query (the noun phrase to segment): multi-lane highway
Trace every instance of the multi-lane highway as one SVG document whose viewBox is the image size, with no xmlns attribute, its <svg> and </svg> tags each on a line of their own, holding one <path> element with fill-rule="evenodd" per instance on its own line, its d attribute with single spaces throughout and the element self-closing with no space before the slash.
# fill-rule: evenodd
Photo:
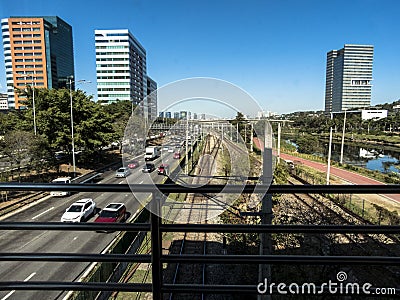
<svg viewBox="0 0 400 300">
<path fill-rule="evenodd" d="M 64 232 L 54 231 L 2 231 L 0 239 L 0 246 L 1 252 L 7 252 L 22 253 L 26 252 L 37 253 L 101 253 L 118 233 L 99 233 L 88 231 L 68 231 Z M 134 215 L 141 205 L 131 193 L 86 193 L 80 192 L 67 197 L 53 197 L 47 196 L 36 205 L 17 212 L 13 215 L 1 220 L 9 222 L 59 222 L 62 215 L 68 206 L 81 198 L 92 198 L 96 202 L 97 212 L 111 202 L 122 202 L 127 206 L 128 217 Z M 88 263 L 25 262 L 0 262 L 0 281 L 63 281 L 70 282 L 78 279 L 88 266 Z M 40 300 L 61 298 L 61 292 L 57 291 L 0 291 L 0 300 L 13 299 L 19 300 L 26 299 L 40 299 Z M 132 171 L 128 178 L 129 183 L 147 183 L 148 174 L 143 174 L 141 170 L 145 162 L 142 156 L 138 158 L 140 166 Z M 127 184 L 127 178 L 115 178 L 115 169 L 105 172 L 100 183 L 107 184 Z M 164 151 L 162 157 L 151 162 L 157 167 L 162 163 L 168 163 L 171 169 L 178 165 L 178 160 L 173 159 L 173 153 Z M 157 174 L 157 169 L 149 175 L 155 183 L 160 183 L 164 176 Z M 92 222 L 96 217 L 92 217 L 86 222 Z"/>
</svg>

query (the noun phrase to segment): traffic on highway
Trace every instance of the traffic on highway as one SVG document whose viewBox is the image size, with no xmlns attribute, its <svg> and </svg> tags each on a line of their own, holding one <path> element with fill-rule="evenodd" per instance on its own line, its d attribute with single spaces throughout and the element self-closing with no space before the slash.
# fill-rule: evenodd
<svg viewBox="0 0 400 300">
<path fill-rule="evenodd" d="M 8 222 L 127 222 L 131 220 L 142 206 L 132 193 L 116 193 L 106 192 L 100 193 L 84 192 L 61 196 L 46 195 L 33 205 L 29 205 L 15 212 L 10 216 L 3 216 L 0 220 Z M 52 231 L 22 231 L 4 231 L 0 240 L 0 247 L 4 252 L 57 253 L 103 253 L 119 232 L 68 231 L 64 232 Z M 76 281 L 81 277 L 90 264 L 86 263 L 26 262 L 8 262 L 3 264 L 0 270 L 0 276 L 9 280 L 22 281 Z M 143 154 L 126 162 L 126 166 L 118 166 L 103 173 L 98 183 L 109 184 L 126 184 L 127 182 L 141 184 L 150 176 L 154 183 L 160 183 L 170 173 L 165 169 L 161 172 L 154 171 L 161 166 L 168 166 L 168 170 L 175 168 L 179 164 L 179 160 L 174 158 L 174 153 L 180 149 L 174 149 L 174 152 L 161 150 L 160 156 L 146 162 Z M 53 299 L 61 297 L 60 291 L 0 291 L 0 300 L 13 299 Z M 145 173 L 141 171 L 146 164 L 153 164 L 155 167 Z"/>
</svg>

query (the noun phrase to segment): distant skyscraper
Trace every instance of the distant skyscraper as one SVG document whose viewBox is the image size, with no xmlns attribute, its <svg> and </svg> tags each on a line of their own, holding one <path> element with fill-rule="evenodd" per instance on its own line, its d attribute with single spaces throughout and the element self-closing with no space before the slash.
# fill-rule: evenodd
<svg viewBox="0 0 400 300">
<path fill-rule="evenodd" d="M 157 83 L 149 77 L 147 75 L 147 95 L 146 99 L 147 101 L 148 115 L 149 119 L 154 120 L 157 116 Z"/>
<path fill-rule="evenodd" d="M 357 45 L 345 44 L 343 49 L 337 50 L 333 50 L 327 53 L 326 83 L 325 100 L 325 113 L 338 112 L 349 109 L 369 107 L 371 100 L 371 89 L 373 58 L 373 45 Z"/>
<path fill-rule="evenodd" d="M 1 20 L 6 74 L 8 101 L 8 107 L 18 109 L 21 105 L 20 101 L 25 99 L 22 95 L 21 97 L 14 91 L 14 87 L 23 89 L 28 85 L 33 85 L 37 88 L 59 88 L 66 87 L 67 78 L 74 75 L 73 41 L 72 36 L 72 27 L 57 16 L 45 16 L 41 17 L 12 17 Z"/>
<path fill-rule="evenodd" d="M 188 112 L 186 111 L 180 111 L 179 114 L 179 119 L 184 119 L 188 118 Z"/>
<path fill-rule="evenodd" d="M 147 96 L 146 69 L 146 51 L 131 33 L 125 28 L 120 30 L 95 30 L 96 66 L 98 101 L 109 104 L 118 100 L 128 100 L 138 104 Z"/>
<path fill-rule="evenodd" d="M 7 94 L 0 93 L 0 110 L 7 110 L 8 108 L 8 98 Z"/>
</svg>

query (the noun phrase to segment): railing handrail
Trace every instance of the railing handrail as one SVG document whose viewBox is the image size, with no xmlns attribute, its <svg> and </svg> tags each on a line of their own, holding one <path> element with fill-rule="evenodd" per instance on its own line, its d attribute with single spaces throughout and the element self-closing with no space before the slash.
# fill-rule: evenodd
<svg viewBox="0 0 400 300">
<path fill-rule="evenodd" d="M 39 191 L 60 191 L 83 192 L 117 192 L 121 193 L 133 191 L 138 192 L 156 192 L 157 190 L 163 193 L 254 193 L 263 193 L 267 192 L 272 194 L 279 193 L 289 193 L 340 194 L 400 194 L 400 185 L 330 185 L 261 185 L 249 184 L 244 186 L 240 185 L 225 185 L 221 184 L 209 185 L 193 185 L 165 184 L 71 184 L 32 183 L 31 183 L 0 183 L 0 191 Z"/>
<path fill-rule="evenodd" d="M 152 246 L 152 254 L 117 254 L 107 253 L 103 254 L 81 253 L 16 253 L 0 252 L 0 261 L 30 261 L 67 262 L 138 263 L 143 262 L 152 263 L 152 270 L 153 282 L 149 284 L 136 283 L 88 282 L 32 281 L 28 282 L 16 281 L 0 281 L 0 291 L 15 290 L 57 290 L 153 292 L 154 299 L 161 299 L 160 294 L 169 292 L 180 293 L 230 293 L 257 294 L 256 285 L 223 285 L 167 284 L 162 282 L 162 263 L 176 263 L 247 264 L 336 265 L 363 265 L 400 266 L 400 257 L 394 256 L 381 256 L 277 255 L 177 255 L 171 254 L 163 256 L 161 245 L 161 232 L 209 232 L 232 233 L 292 233 L 321 234 L 331 233 L 396 234 L 400 233 L 400 225 L 309 225 L 223 224 L 162 224 L 161 219 L 152 213 L 150 223 L 117 223 L 113 224 L 99 223 L 26 222 L 0 222 L 0 231 L 12 230 L 83 231 L 108 230 L 138 232 L 151 232 Z M 84 192 L 109 192 L 124 193 L 133 191 L 152 193 L 156 195 L 160 193 L 264 193 L 280 193 L 287 194 L 291 193 L 338 194 L 346 193 L 350 194 L 400 194 L 400 185 L 273 185 L 269 186 L 259 185 L 211 185 L 201 186 L 197 185 L 183 186 L 176 184 L 136 184 L 132 185 L 108 184 L 80 184 L 0 183 L 0 190 L 31 190 L 50 191 L 54 190 Z"/>
<path fill-rule="evenodd" d="M 400 230 L 400 225 L 314 225 L 310 224 L 306 225 L 296 225 L 290 224 L 286 225 L 276 224 L 278 225 L 258 224 L 161 224 L 159 229 L 163 232 L 205 232 L 209 233 L 213 232 L 226 233 L 306 233 L 315 234 L 338 233 L 390 234 L 399 234 Z M 36 230 L 59 231 L 87 231 L 104 230 L 127 231 L 150 231 L 152 226 L 148 223 L 74 223 L 52 222 L 0 222 L 0 230 Z"/>
</svg>

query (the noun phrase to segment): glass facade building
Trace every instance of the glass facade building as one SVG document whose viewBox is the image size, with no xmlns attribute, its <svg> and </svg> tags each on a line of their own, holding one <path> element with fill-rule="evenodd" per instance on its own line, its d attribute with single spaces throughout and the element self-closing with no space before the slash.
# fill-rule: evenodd
<svg viewBox="0 0 400 300">
<path fill-rule="evenodd" d="M 147 76 L 147 95 L 146 99 L 149 119 L 153 120 L 156 119 L 157 115 L 157 84 L 154 80 Z"/>
<path fill-rule="evenodd" d="M 345 44 L 343 49 L 337 50 L 333 50 L 327 53 L 326 81 L 325 98 L 325 113 L 342 111 L 352 109 L 370 107 L 371 99 L 373 56 L 374 49 L 372 45 L 359 45 Z"/>
<path fill-rule="evenodd" d="M 8 107 L 17 109 L 22 106 L 20 101 L 25 99 L 15 92 L 15 88 L 23 89 L 28 85 L 32 85 L 38 88 L 59 88 L 66 87 L 67 78 L 74 75 L 74 65 L 73 48 L 72 27 L 60 18 L 56 16 L 40 16 L 38 17 L 12 17 L 1 20 L 2 35 L 5 60 L 6 77 L 8 101 Z"/>
<path fill-rule="evenodd" d="M 139 104 L 147 96 L 146 55 L 146 51 L 130 32 L 126 29 L 118 30 L 95 30 L 96 65 L 97 85 L 97 97 L 100 102 L 107 104 L 120 100 L 124 100 L 133 101 L 134 104 Z"/>
</svg>

